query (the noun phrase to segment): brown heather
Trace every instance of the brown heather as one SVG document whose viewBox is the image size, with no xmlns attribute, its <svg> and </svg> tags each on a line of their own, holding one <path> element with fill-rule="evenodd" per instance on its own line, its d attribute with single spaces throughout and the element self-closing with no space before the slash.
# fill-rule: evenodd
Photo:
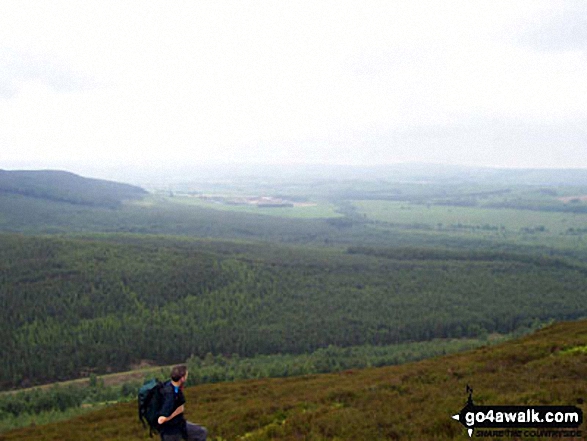
<svg viewBox="0 0 587 441">
<path fill-rule="evenodd" d="M 279 379 L 270 379 L 197 386 L 186 390 L 188 419 L 207 426 L 211 440 L 292 440 L 469 440 L 463 426 L 450 418 L 466 403 L 466 384 L 474 388 L 473 398 L 477 405 L 578 405 L 586 414 L 587 407 L 583 402 L 587 397 L 587 321 L 555 324 L 530 336 L 500 345 L 399 366 L 351 371 L 335 374 Z M 148 434 L 138 422 L 135 403 L 128 403 L 111 407 L 64 422 L 14 431 L 0 435 L 0 440 L 77 441 L 91 440 L 110 441 L 149 440 Z M 582 428 L 584 435 L 587 431 L 584 423 Z"/>
</svg>

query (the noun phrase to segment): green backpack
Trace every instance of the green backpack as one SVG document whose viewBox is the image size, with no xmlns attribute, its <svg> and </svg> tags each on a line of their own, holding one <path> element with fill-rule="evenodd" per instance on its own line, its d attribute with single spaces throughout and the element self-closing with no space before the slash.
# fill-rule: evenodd
<svg viewBox="0 0 587 441">
<path fill-rule="evenodd" d="M 138 392 L 138 405 L 139 419 L 145 428 L 148 426 L 150 430 L 150 436 L 152 437 L 154 433 L 159 433 L 159 425 L 157 421 L 163 400 L 161 391 L 164 384 L 156 379 L 153 379 L 145 382 Z"/>
</svg>

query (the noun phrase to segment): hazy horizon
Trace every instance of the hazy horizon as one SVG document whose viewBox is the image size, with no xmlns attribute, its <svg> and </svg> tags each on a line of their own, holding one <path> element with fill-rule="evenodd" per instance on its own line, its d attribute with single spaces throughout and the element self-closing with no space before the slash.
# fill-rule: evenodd
<svg viewBox="0 0 587 441">
<path fill-rule="evenodd" d="M 466 182 L 475 183 L 512 185 L 513 184 L 538 185 L 587 185 L 587 168 L 521 168 L 469 166 L 425 163 L 404 163 L 371 165 L 311 164 L 231 164 L 203 164 L 194 166 L 177 164 L 161 164 L 157 167 L 145 169 L 134 167 L 130 165 L 88 165 L 72 164 L 68 167 L 56 168 L 30 167 L 25 164 L 12 164 L 12 168 L 0 165 L 0 170 L 14 171 L 21 170 L 50 170 L 70 172 L 87 178 L 103 179 L 153 188 L 165 188 L 169 186 L 199 183 L 203 185 L 226 182 L 252 184 L 256 182 L 264 182 L 276 184 L 288 182 L 301 184 L 313 182 L 338 181 L 342 182 L 365 181 L 450 183 L 461 184 Z"/>
</svg>

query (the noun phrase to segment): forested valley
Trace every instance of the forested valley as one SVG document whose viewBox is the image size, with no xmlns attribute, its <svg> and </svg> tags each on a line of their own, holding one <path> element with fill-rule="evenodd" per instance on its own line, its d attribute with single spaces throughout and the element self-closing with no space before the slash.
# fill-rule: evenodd
<svg viewBox="0 0 587 441">
<path fill-rule="evenodd" d="M 172 191 L 142 188 L 58 172 L 0 172 L 0 339 L 0 431 L 69 418 L 115 401 L 133 399 L 142 371 L 132 371 L 132 381 L 104 385 L 111 373 L 126 378 L 125 371 L 147 365 L 159 370 L 157 376 L 164 379 L 169 364 L 188 361 L 191 384 L 313 374 L 398 364 L 487 345 L 532 331 L 554 321 L 587 317 L 587 226 L 586 175 L 574 174 L 572 185 L 564 185 L 561 173 L 526 175 L 527 184 L 506 173 L 503 184 L 458 181 L 443 175 L 421 184 L 422 177 L 402 175 L 406 183 L 375 178 L 298 181 L 237 179 L 231 182 L 199 182 L 176 185 Z M 251 201 L 269 201 L 273 208 L 251 205 Z M 81 380 L 61 387 L 52 382 Z M 536 184 L 547 177 L 556 183 Z"/>
<path fill-rule="evenodd" d="M 579 318 L 586 315 L 587 269 L 581 262 L 556 257 L 477 252 L 472 258 L 469 252 L 416 249 L 330 249 L 169 238 L 146 238 L 120 235 L 79 238 L 36 237 L 3 234 L 0 239 L 1 336 L 6 343 L 1 348 L 1 384 L 4 389 L 127 369 L 143 359 L 166 365 L 193 356 L 204 357 L 207 353 L 246 356 L 265 354 L 311 352 L 326 346 L 380 345 L 437 338 L 477 337 L 495 332 L 506 333 L 539 320 Z"/>
</svg>

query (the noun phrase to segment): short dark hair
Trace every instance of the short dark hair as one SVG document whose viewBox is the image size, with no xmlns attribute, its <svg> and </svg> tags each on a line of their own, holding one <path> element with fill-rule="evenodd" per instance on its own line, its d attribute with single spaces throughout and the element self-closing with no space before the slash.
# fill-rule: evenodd
<svg viewBox="0 0 587 441">
<path fill-rule="evenodd" d="M 172 368 L 171 373 L 171 379 L 176 382 L 186 375 L 187 371 L 187 366 L 185 365 L 177 365 Z"/>
</svg>

